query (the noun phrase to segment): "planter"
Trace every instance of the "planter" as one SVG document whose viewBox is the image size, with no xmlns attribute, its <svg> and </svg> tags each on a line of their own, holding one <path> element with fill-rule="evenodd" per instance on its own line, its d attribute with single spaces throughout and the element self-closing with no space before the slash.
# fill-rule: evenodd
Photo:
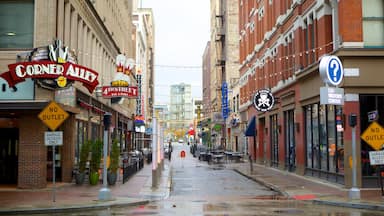
<svg viewBox="0 0 384 216">
<path fill-rule="evenodd" d="M 81 185 L 84 183 L 85 177 L 85 173 L 77 173 L 76 175 L 75 182 L 76 180 L 76 184 Z"/>
<path fill-rule="evenodd" d="M 115 185 L 117 180 L 117 173 L 115 172 L 108 172 L 107 175 L 107 181 L 109 185 Z"/>
<path fill-rule="evenodd" d="M 94 173 L 90 173 L 89 180 L 90 185 L 97 185 L 99 180 L 99 173 L 97 172 L 92 172 Z"/>
</svg>

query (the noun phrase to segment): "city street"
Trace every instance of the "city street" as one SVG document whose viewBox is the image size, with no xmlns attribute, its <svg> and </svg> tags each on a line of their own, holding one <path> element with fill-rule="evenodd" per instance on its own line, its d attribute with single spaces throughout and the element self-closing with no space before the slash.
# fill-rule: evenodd
<svg viewBox="0 0 384 216">
<path fill-rule="evenodd" d="M 155 200 L 145 205 L 141 205 L 132 207 L 116 207 L 105 209 L 63 213 L 58 213 L 53 215 L 330 215 L 346 216 L 353 215 L 368 216 L 384 215 L 384 213 L 377 211 L 371 211 L 359 209 L 336 207 L 324 205 L 316 205 L 309 201 L 292 200 L 241 175 L 231 169 L 226 168 L 226 164 L 218 164 L 208 165 L 207 162 L 200 161 L 189 153 L 189 146 L 186 144 L 173 143 L 174 151 L 173 151 L 171 163 L 166 158 L 165 166 L 171 166 L 172 182 L 170 195 L 164 199 L 160 200 Z M 181 150 L 186 152 L 186 157 L 181 159 L 180 155 Z M 53 214 L 40 214 L 43 215 L 51 215 Z"/>
</svg>

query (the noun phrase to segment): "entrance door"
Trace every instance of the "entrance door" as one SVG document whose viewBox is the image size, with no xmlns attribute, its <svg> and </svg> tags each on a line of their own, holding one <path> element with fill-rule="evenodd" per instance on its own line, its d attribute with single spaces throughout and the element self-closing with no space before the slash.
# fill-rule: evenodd
<svg viewBox="0 0 384 216">
<path fill-rule="evenodd" d="M 1 128 L 0 131 L 0 184 L 17 184 L 18 156 L 18 150 L 19 132 L 18 128 Z"/>
<path fill-rule="evenodd" d="M 285 112 L 284 111 L 285 133 L 285 168 L 289 171 L 295 171 L 296 164 L 295 163 L 295 146 L 294 125 L 294 110 L 290 110 Z"/>
</svg>

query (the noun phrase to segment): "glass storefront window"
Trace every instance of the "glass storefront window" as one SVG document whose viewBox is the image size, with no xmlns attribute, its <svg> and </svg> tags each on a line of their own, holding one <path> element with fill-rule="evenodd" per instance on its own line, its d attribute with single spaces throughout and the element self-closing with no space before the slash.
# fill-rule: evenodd
<svg viewBox="0 0 384 216">
<path fill-rule="evenodd" d="M 312 107 L 312 123 L 311 121 L 312 127 L 311 129 L 312 133 L 312 142 L 313 160 L 313 166 L 312 168 L 320 169 L 320 152 L 319 133 L 319 128 L 318 109 L 318 104 L 314 104 Z"/>
<path fill-rule="evenodd" d="M 306 148 L 307 162 L 306 166 L 309 167 L 313 167 L 313 162 L 312 164 L 313 158 L 312 139 L 312 132 L 311 134 L 312 123 L 311 110 L 311 106 L 307 106 L 305 111 L 306 115 L 305 116 L 306 134 Z"/>
<path fill-rule="evenodd" d="M 271 138 L 270 136 L 271 142 L 271 166 L 273 166 L 278 167 L 279 161 L 279 156 L 278 151 L 279 153 L 278 142 L 278 118 L 276 114 L 270 117 L 270 132 Z"/>
<path fill-rule="evenodd" d="M 344 167 L 343 163 L 344 157 L 343 133 L 342 106 L 312 104 L 304 107 L 305 116 L 306 152 L 307 169 L 311 170 L 315 172 L 327 173 L 327 175 L 321 175 L 328 177 L 337 174 L 344 174 Z"/>
<path fill-rule="evenodd" d="M 320 137 L 319 135 L 320 145 L 320 169 L 326 171 L 328 170 L 328 146 L 327 133 L 326 114 L 326 109 L 325 105 L 321 105 L 320 107 L 319 105 L 319 118 L 320 126 L 319 130 Z"/>
<path fill-rule="evenodd" d="M 0 48 L 33 48 L 34 19 L 34 1 L 30 0 L 25 0 L 21 1 L 0 1 Z"/>
</svg>

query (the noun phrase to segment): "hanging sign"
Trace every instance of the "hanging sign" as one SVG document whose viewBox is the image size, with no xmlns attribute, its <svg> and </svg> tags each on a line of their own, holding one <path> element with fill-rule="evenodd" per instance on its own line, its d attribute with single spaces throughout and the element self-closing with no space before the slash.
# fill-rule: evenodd
<svg viewBox="0 0 384 216">
<path fill-rule="evenodd" d="M 342 81 L 343 80 L 344 72 L 343 66 L 340 60 L 337 56 L 324 56 L 320 61 L 319 69 L 320 75 L 325 83 L 335 86 L 339 85 Z"/>
<path fill-rule="evenodd" d="M 253 102 L 255 107 L 258 111 L 265 112 L 271 110 L 274 105 L 275 100 L 270 90 L 266 89 L 261 89 L 263 90 L 258 90 L 254 96 Z"/>
<path fill-rule="evenodd" d="M 57 89 L 69 87 L 74 81 L 82 82 L 84 87 L 87 88 L 90 93 L 92 93 L 98 84 L 98 73 L 90 68 L 75 64 L 74 58 L 68 48 L 63 46 L 61 41 L 57 40 L 54 45 L 50 45 L 47 47 L 34 49 L 32 56 L 32 61 L 16 63 L 8 65 L 9 71 L 2 73 L 0 76 L 8 82 L 9 87 L 13 87 L 17 84 L 24 81 L 28 78 L 36 79 L 40 86 L 50 89 Z"/>
</svg>

